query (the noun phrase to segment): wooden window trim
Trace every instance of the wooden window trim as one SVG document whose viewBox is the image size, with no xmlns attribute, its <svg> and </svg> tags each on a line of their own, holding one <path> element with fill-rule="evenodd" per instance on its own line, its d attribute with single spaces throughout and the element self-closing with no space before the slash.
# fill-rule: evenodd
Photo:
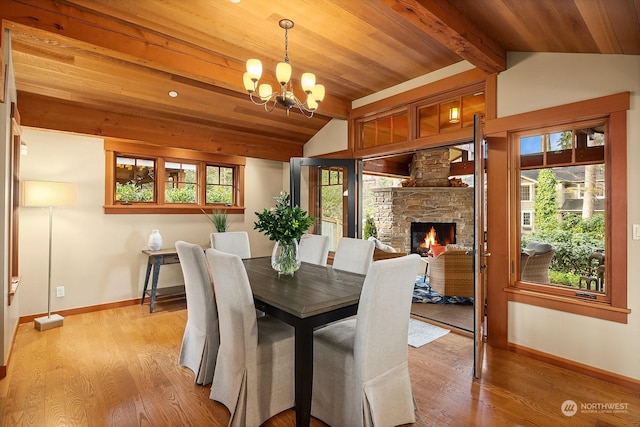
<svg viewBox="0 0 640 427">
<path fill-rule="evenodd" d="M 518 280 L 518 268 L 511 268 L 509 284 L 504 290 L 507 294 L 507 300 L 622 323 L 627 323 L 630 311 L 627 307 L 627 202 L 627 112 L 630 106 L 630 92 L 625 92 L 617 94 L 487 121 L 485 125 L 485 134 L 492 136 L 505 136 L 512 133 L 596 119 L 608 119 L 608 140 L 613 142 L 605 145 L 605 154 L 607 174 L 606 191 L 608 200 L 606 213 L 607 223 L 607 238 L 605 244 L 608 263 L 606 282 L 611 284 L 608 301 L 595 301 L 568 295 L 559 291 L 554 287 L 532 286 Z M 518 265 L 520 253 L 519 234 L 514 227 L 514 216 L 519 227 L 520 216 L 515 214 L 519 203 L 512 194 L 510 228 L 512 230 L 509 247 L 509 263 L 513 266 Z M 511 188 L 520 188 L 519 170 L 519 150 L 511 149 L 509 157 L 510 169 L 519 173 L 512 173 Z"/>
<path fill-rule="evenodd" d="M 202 210 L 216 209 L 217 205 L 207 204 L 199 198 L 198 204 L 164 204 L 164 192 L 160 191 L 159 183 L 164 182 L 164 161 L 168 160 L 199 164 L 199 179 L 204 177 L 204 165 L 211 164 L 233 167 L 235 171 L 236 189 L 235 204 L 231 206 L 220 206 L 229 214 L 244 214 L 245 210 L 244 202 L 245 172 L 246 161 L 245 157 L 216 154 L 178 148 L 155 146 L 155 145 L 112 139 L 106 139 L 104 143 L 105 155 L 105 195 L 104 214 L 202 214 Z M 156 164 L 157 173 L 156 178 L 156 202 L 150 203 L 125 205 L 114 202 L 114 184 L 115 176 L 114 163 L 117 155 L 126 155 L 146 157 L 151 157 L 157 159 Z"/>
</svg>

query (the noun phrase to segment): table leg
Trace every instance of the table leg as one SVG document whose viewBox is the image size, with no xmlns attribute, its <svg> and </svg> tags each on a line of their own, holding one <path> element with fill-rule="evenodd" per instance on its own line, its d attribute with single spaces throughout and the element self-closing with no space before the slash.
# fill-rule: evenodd
<svg viewBox="0 0 640 427">
<path fill-rule="evenodd" d="M 152 267 L 153 264 L 151 258 L 149 258 L 148 261 L 145 278 L 142 296 L 141 301 L 141 305 L 143 305 L 148 287 L 149 280 Z"/>
<path fill-rule="evenodd" d="M 296 413 L 296 426 L 301 427 L 305 427 L 310 425 L 313 372 L 313 327 L 306 325 L 302 322 L 295 327 L 295 391 Z"/>
<path fill-rule="evenodd" d="M 152 287 L 151 291 L 150 302 L 150 313 L 153 313 L 154 309 L 159 274 L 160 267 L 162 263 L 162 259 L 160 256 L 156 256 L 154 260 L 153 269 Z"/>
</svg>

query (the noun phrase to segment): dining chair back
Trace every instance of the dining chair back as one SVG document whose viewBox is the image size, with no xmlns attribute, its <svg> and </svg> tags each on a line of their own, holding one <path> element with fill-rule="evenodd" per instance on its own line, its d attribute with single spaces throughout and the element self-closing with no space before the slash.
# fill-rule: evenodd
<svg viewBox="0 0 640 427">
<path fill-rule="evenodd" d="M 219 345 L 218 317 L 212 282 L 208 268 L 203 248 L 198 245 L 178 240 L 175 245 L 183 274 L 187 304 L 187 320 L 178 360 L 180 365 L 188 368 L 194 372 L 196 384 L 208 384 L 212 382 Z"/>
<path fill-rule="evenodd" d="M 360 274 L 366 274 L 372 262 L 375 245 L 374 241 L 345 237 L 341 237 L 335 252 L 333 263 L 333 268 Z"/>
<path fill-rule="evenodd" d="M 416 253 L 406 256 L 373 262 L 368 271 L 363 286 L 356 317 L 333 323 L 314 332 L 314 371 L 312 405 L 312 415 L 332 426 L 393 426 L 415 422 L 415 409 L 408 368 L 408 356 L 407 339 L 413 289 L 420 257 Z"/>
<path fill-rule="evenodd" d="M 303 234 L 300 239 L 299 246 L 300 261 L 325 266 L 327 265 L 327 259 L 329 251 L 330 241 L 329 236 L 318 235 L 314 234 Z"/>
<path fill-rule="evenodd" d="M 250 284 L 244 265 L 239 256 L 222 252 L 215 249 L 206 249 L 206 256 L 212 273 L 215 291 L 219 309 L 220 345 L 217 362 L 210 393 L 210 398 L 225 405 L 231 411 L 229 426 L 258 426 L 274 415 L 294 406 L 294 328 L 270 316 L 257 318 Z"/>
<path fill-rule="evenodd" d="M 248 233 L 245 231 L 237 231 L 235 232 L 214 232 L 210 234 L 210 241 L 211 247 L 220 251 L 237 255 L 238 256 L 243 259 L 251 258 L 251 253 Z"/>
</svg>

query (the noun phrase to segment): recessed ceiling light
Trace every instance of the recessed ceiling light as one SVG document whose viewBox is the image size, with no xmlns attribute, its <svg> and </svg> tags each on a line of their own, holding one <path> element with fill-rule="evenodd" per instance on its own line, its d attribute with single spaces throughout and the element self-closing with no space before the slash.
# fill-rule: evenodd
<svg viewBox="0 0 640 427">
<path fill-rule="evenodd" d="M 240 3 L 241 0 L 230 0 L 231 2 L 235 4 Z"/>
<path fill-rule="evenodd" d="M 178 92 L 174 90 L 172 90 L 168 92 L 168 95 L 173 98 L 177 97 L 178 96 Z"/>
</svg>

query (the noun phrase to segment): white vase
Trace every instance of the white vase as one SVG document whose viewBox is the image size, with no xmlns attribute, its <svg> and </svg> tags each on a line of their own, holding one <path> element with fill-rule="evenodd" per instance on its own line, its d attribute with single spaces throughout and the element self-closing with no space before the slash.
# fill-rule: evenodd
<svg viewBox="0 0 640 427">
<path fill-rule="evenodd" d="M 148 239 L 148 249 L 156 251 L 161 249 L 163 244 L 161 234 L 160 234 L 158 229 L 153 229 Z"/>
</svg>

